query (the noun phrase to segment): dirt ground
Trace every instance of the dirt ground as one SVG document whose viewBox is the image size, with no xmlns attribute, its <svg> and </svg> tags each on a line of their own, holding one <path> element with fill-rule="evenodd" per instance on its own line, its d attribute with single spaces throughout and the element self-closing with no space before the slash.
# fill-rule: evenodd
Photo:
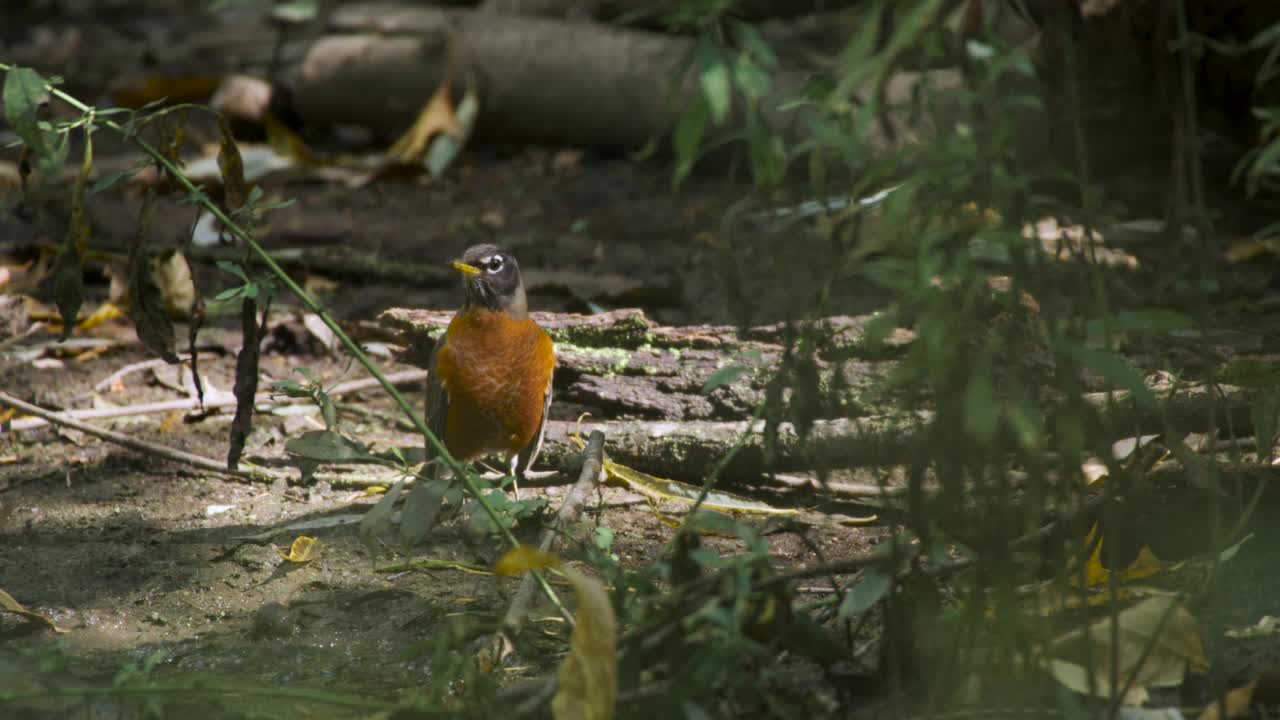
<svg viewBox="0 0 1280 720">
<path fill-rule="evenodd" d="M 320 486 L 288 488 L 239 483 L 117 448 L 76 433 L 45 428 L 4 439 L 0 475 L 0 587 L 69 632 L 59 636 L 0 615 L 0 673 L 22 669 L 24 660 L 55 644 L 76 659 L 64 683 L 101 683 L 124 667 L 164 650 L 157 677 L 186 677 L 193 673 L 242 678 L 264 684 L 378 694 L 422 685 L 430 679 L 429 641 L 447 619 L 464 615 L 491 622 L 505 611 L 514 582 L 455 570 L 377 573 L 373 567 L 397 559 L 389 550 L 375 559 L 356 537 L 354 520 L 378 498 L 359 491 Z M 639 496 L 608 487 L 588 503 L 585 523 L 614 530 L 614 551 L 622 563 L 650 562 L 663 552 L 672 531 Z M 136 347 L 124 346 L 86 364 L 68 360 L 60 369 L 13 369 L 6 377 L 5 388 L 42 387 L 45 402 L 93 395 L 92 386 L 118 368 L 146 358 Z M 106 423 L 133 436 L 217 458 L 225 447 L 229 416 L 225 413 L 187 424 L 162 415 Z M 446 523 L 415 556 L 491 566 L 497 544 L 468 533 L 462 520 Z M 261 414 L 248 448 L 249 459 L 264 465 L 282 458 L 283 441 L 291 432 L 322 427 L 317 416 L 279 417 Z M 98 397 L 113 403 L 136 403 L 175 397 L 172 390 L 155 384 L 152 372 L 143 370 Z M 823 530 L 811 536 L 828 560 L 864 551 L 879 530 Z M 351 374 L 333 358 L 273 355 L 264 358 L 264 372 L 285 374 L 287 367 L 305 363 L 328 382 Z M 345 427 L 366 442 L 412 448 L 413 436 L 347 417 Z M 779 569 L 816 562 L 817 556 L 795 538 L 784 534 L 771 538 Z M 283 557 L 294 537 L 305 534 L 321 539 L 317 559 L 294 564 Z M 221 356 L 204 365 L 215 387 L 229 386 L 233 360 Z M 342 402 L 391 414 L 391 404 L 371 393 Z M 299 522 L 346 517 L 348 523 L 320 529 L 290 529 Z M 515 668 L 520 676 L 548 668 L 555 655 L 533 659 L 546 665 Z M 539 489 L 555 507 L 565 487 Z M 563 633 L 554 623 L 541 626 L 553 637 Z M 173 368 L 160 368 L 154 375 L 173 376 Z M 736 543 L 712 540 L 728 551 Z M 209 339 L 231 336 L 214 330 Z"/>
<path fill-rule="evenodd" d="M 464 616 L 491 623 L 505 611 L 515 582 L 454 570 L 378 573 L 374 568 L 398 558 L 389 548 L 376 557 L 357 539 L 354 520 L 378 499 L 359 490 L 243 484 L 119 448 L 72 431 L 44 428 L 0 437 L 0 587 L 68 632 L 56 635 L 0 613 L 0 675 L 14 680 L 2 690 L 28 689 L 19 680 L 35 660 L 67 662 L 57 687 L 102 687 L 125 668 L 160 656 L 153 677 L 242 679 L 247 685 L 342 691 L 386 699 L 431 680 L 430 643 L 447 621 Z M 451 308 L 460 300 L 456 283 L 416 283 L 397 267 L 407 264 L 442 266 L 475 242 L 500 242 L 515 252 L 530 281 L 530 308 L 565 311 L 637 306 L 664 323 L 726 321 L 719 253 L 693 236 L 714 226 L 736 190 L 712 179 L 695 179 L 677 196 L 665 165 L 570 148 L 493 149 L 478 146 L 443 181 L 393 181 L 354 191 L 302 175 L 275 177 L 263 184 L 269 198 L 295 198 L 296 204 L 271 215 L 261 237 L 270 250 L 338 248 L 388 269 L 386 276 L 291 267 L 342 319 L 367 321 L 389 306 Z M 89 333 L 110 347 L 85 361 L 51 350 L 39 368 L 30 362 L 5 368 L 0 385 L 46 407 L 67 408 L 145 403 L 185 398 L 176 368 L 143 369 L 98 392 L 93 387 L 118 370 L 149 358 L 122 319 Z M 623 563 L 651 562 L 666 551 L 672 529 L 638 496 L 610 486 L 588 502 L 584 523 L 614 530 L 614 552 Z M 307 335 L 287 297 L 276 303 L 262 361 L 263 389 L 303 365 L 328 384 L 360 375 Z M 180 413 L 107 421 L 104 427 L 219 460 L 225 452 L 231 414 L 225 411 L 184 423 Z M 789 533 L 770 536 L 779 570 L 832 560 L 864 552 L 883 532 L 878 528 L 836 528 L 815 531 L 811 548 Z M 136 230 L 139 195 L 125 188 L 96 196 L 90 208 L 94 249 L 119 265 Z M 417 447 L 416 440 L 387 421 L 396 411 L 381 394 L 370 390 L 338 401 L 363 413 L 342 416 L 345 430 L 380 447 Z M 0 219 L 0 238 L 11 262 L 31 260 L 39 243 L 56 243 L 65 228 L 54 213 L 6 212 Z M 240 341 L 234 317 L 213 317 L 201 334 L 201 370 L 215 390 L 230 391 Z M 487 566 L 495 560 L 496 542 L 470 534 L 457 517 L 436 531 L 416 556 Z M 249 461 L 281 465 L 285 439 L 322 425 L 314 415 L 259 415 L 246 451 Z M 52 700 L 20 710 L 31 717 L 138 717 L 144 707 L 121 700 Z M 161 247 L 180 242 L 194 220 L 192 209 L 164 201 L 157 206 L 152 242 Z M 548 672 L 558 660 L 564 629 L 554 622 L 537 622 L 533 640 L 559 638 L 505 680 Z M 166 700 L 164 716 L 238 717 L 252 701 L 230 698 L 198 708 Z M 320 538 L 318 558 L 295 564 L 282 556 L 296 535 Z M 125 167 L 136 156 L 104 137 L 97 152 L 100 168 Z M 229 278 L 206 261 L 194 267 L 202 288 L 226 288 Z M 90 275 L 90 305 L 107 299 L 109 279 Z M 194 145 L 215 140 L 211 126 L 193 122 Z M 557 507 L 565 486 L 535 489 Z M 779 319 L 761 294 L 760 321 Z M 298 522 L 335 521 L 333 527 L 294 529 Z M 710 543 L 731 552 L 737 543 L 711 538 Z M 383 358 L 388 373 L 411 368 Z M 554 419 L 573 419 L 571 410 L 555 407 Z M 408 388 L 416 404 L 423 395 L 419 386 Z M 527 541 L 536 529 L 516 528 Z"/>
</svg>

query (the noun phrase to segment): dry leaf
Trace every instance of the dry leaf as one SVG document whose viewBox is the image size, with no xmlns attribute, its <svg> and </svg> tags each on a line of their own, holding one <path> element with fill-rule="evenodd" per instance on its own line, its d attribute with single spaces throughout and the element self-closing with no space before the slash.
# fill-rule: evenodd
<svg viewBox="0 0 1280 720">
<path fill-rule="evenodd" d="M 164 100 L 169 104 L 198 101 L 208 97 L 218 88 L 219 78 L 215 76 L 187 75 L 155 75 L 142 79 L 135 78 L 131 81 L 117 82 L 111 91 L 114 104 L 133 109 L 138 109 L 149 103 Z"/>
<path fill-rule="evenodd" d="M 391 162 L 408 165 L 417 164 L 422 158 L 431 139 L 438 133 L 445 133 L 459 140 L 465 135 L 462 127 L 458 124 L 449 90 L 449 81 L 447 76 L 420 112 L 413 125 L 393 145 L 387 152 L 387 159 Z"/>
<path fill-rule="evenodd" d="M 632 491 L 658 502 L 671 501 L 692 505 L 700 502 L 703 509 L 766 515 L 790 515 L 800 512 L 793 508 L 779 508 L 760 501 L 719 490 L 703 494 L 702 488 L 682 482 L 650 475 L 618 463 L 606 457 L 603 463 L 603 469 L 608 479 L 625 485 Z"/>
<path fill-rule="evenodd" d="M 1222 703 L 1215 702 L 1205 707 L 1198 720 L 1223 720 L 1220 710 L 1225 706 L 1226 718 L 1238 718 L 1246 715 L 1253 701 L 1254 691 L 1258 684 L 1258 678 L 1255 678 L 1245 685 L 1228 691 L 1223 698 Z"/>
<path fill-rule="evenodd" d="M 1087 18 L 1092 17 L 1099 17 L 1108 13 L 1119 5 L 1119 0 L 1083 0 L 1080 10 L 1082 15 Z"/>
<path fill-rule="evenodd" d="M 1117 676 L 1120 686 L 1114 691 L 1130 686 L 1122 701 L 1128 705 L 1139 705 L 1146 701 L 1149 687 L 1168 687 L 1181 685 L 1188 667 L 1203 672 L 1208 668 L 1197 621 L 1177 598 L 1157 596 L 1146 599 L 1116 615 L 1118 646 L 1112 647 L 1112 618 L 1105 617 L 1083 630 L 1072 631 L 1052 642 L 1046 659 L 1047 669 L 1059 683 L 1076 692 L 1086 694 L 1090 691 L 1086 657 L 1091 655 L 1094 672 L 1094 689 L 1099 697 L 1110 697 L 1113 692 L 1110 683 L 1112 673 L 1111 658 L 1118 658 Z M 1151 651 L 1143 657 L 1149 645 Z"/>
<path fill-rule="evenodd" d="M 561 664 L 557 691 L 552 703 L 553 716 L 558 720 L 607 720 L 613 717 L 617 688 L 616 620 L 608 594 L 602 583 L 566 566 L 555 556 L 529 546 L 521 546 L 506 553 L 495 566 L 495 571 L 503 575 L 534 569 L 558 568 L 573 586 L 577 600 L 576 623 L 570 639 L 570 654 Z"/>
<path fill-rule="evenodd" d="M 58 626 L 49 618 L 39 613 L 28 610 L 4 590 L 0 589 L 0 611 L 5 611 L 23 616 L 31 621 L 39 623 L 58 633 L 66 633 L 68 631 Z"/>
<path fill-rule="evenodd" d="M 1236 264 L 1260 258 L 1280 256 L 1280 237 L 1269 237 L 1260 239 L 1254 239 L 1232 242 L 1224 254 L 1229 263 Z"/>
<path fill-rule="evenodd" d="M 267 328 L 267 310 L 264 310 L 260 326 L 258 319 L 257 303 L 254 299 L 246 297 L 241 300 L 242 347 L 237 357 L 233 391 L 237 401 L 235 415 L 231 425 L 227 461 L 228 468 L 236 469 L 246 441 L 252 428 L 252 422 L 259 375 L 259 365 L 261 342 Z"/>
<path fill-rule="evenodd" d="M 78 324 L 77 328 L 82 331 L 88 331 L 105 323 L 125 316 L 125 311 L 117 304 L 110 302 L 104 302 Z"/>
<path fill-rule="evenodd" d="M 1247 628 L 1239 629 L 1229 629 L 1224 633 L 1228 637 L 1240 639 L 1244 638 L 1263 637 L 1274 635 L 1280 632 L 1280 621 L 1275 616 L 1267 615 L 1261 618 L 1256 624 Z"/>
<path fill-rule="evenodd" d="M 1168 566 L 1157 558 L 1147 545 L 1143 545 L 1134 560 L 1125 568 L 1115 573 L 1115 577 L 1118 582 L 1131 581 L 1151 577 L 1167 570 Z M 1091 588 L 1109 585 L 1112 573 L 1103 566 L 1101 561 L 1104 538 L 1095 543 L 1093 550 L 1086 564 L 1085 573 L 1086 586 Z M 1092 542 L 1098 531 L 1096 522 L 1085 541 L 1086 546 Z M 1072 577 L 1073 583 L 1077 578 L 1073 572 Z"/>
<path fill-rule="evenodd" d="M 1096 228 L 1087 230 L 1081 225 L 1060 226 L 1056 218 L 1046 217 L 1035 222 L 1024 225 L 1022 233 L 1026 239 L 1038 241 L 1043 251 L 1058 260 L 1063 262 L 1086 258 L 1106 266 L 1130 269 L 1137 269 L 1139 265 L 1137 258 L 1118 249 L 1107 247 L 1104 237 Z"/>
<path fill-rule="evenodd" d="M 175 410 L 165 415 L 161 421 L 158 429 L 161 434 L 166 434 L 171 433 L 178 429 L 182 426 L 184 418 L 183 412 L 179 410 Z"/>
<path fill-rule="evenodd" d="M 1081 470 L 1086 485 L 1092 485 L 1101 480 L 1109 477 L 1109 468 L 1103 461 L 1096 457 L 1091 457 L 1082 463 Z"/>
<path fill-rule="evenodd" d="M 190 266 L 185 256 L 179 251 L 171 251 L 152 258 L 152 275 L 155 284 L 158 288 L 167 314 L 173 318 L 185 318 L 189 316 L 196 298 L 194 280 Z"/>
<path fill-rule="evenodd" d="M 292 543 L 288 553 L 281 552 L 281 556 L 290 562 L 301 563 L 309 562 L 317 557 L 319 544 L 316 538 L 308 536 L 299 536 Z"/>
<path fill-rule="evenodd" d="M 248 190 L 246 185 L 243 161 L 234 137 L 225 119 L 219 116 L 218 120 L 221 139 L 217 162 L 222 178 L 224 189 L 224 208 L 230 213 L 242 208 L 248 197 Z"/>
<path fill-rule="evenodd" d="M 258 78 L 246 75 L 231 75 L 222 79 L 209 102 L 211 108 L 220 114 L 255 122 L 262 122 L 268 111 L 273 92 L 271 84 Z"/>
<path fill-rule="evenodd" d="M 150 229 L 155 192 L 148 190 L 139 213 L 138 227 L 130 250 L 128 274 L 128 291 L 130 310 L 137 336 L 146 348 L 169 363 L 178 363 L 178 358 L 175 352 L 175 333 L 167 312 L 160 288 L 156 284 L 150 255 L 146 249 L 146 237 Z"/>
<path fill-rule="evenodd" d="M 75 326 L 84 292 L 82 261 L 91 231 L 86 206 L 86 185 L 93 169 L 93 147 L 91 133 L 86 133 L 86 141 L 81 168 L 73 189 L 72 204 L 69 232 L 53 268 L 55 301 L 63 321 L 62 340 L 67 339 Z"/>
</svg>

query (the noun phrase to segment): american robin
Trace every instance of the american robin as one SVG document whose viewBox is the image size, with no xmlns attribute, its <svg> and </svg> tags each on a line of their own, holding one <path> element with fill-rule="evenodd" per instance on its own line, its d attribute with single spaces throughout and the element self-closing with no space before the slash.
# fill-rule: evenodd
<svg viewBox="0 0 1280 720">
<path fill-rule="evenodd" d="M 551 398 L 555 351 L 549 335 L 528 316 L 526 294 L 516 259 L 511 253 L 491 244 L 471 246 L 452 267 L 462 274 L 465 300 L 436 344 L 429 367 L 427 415 L 428 426 L 457 460 L 468 461 L 495 454 L 503 456 L 517 480 L 532 465 L 541 447 Z M 421 507 L 426 489 L 413 492 L 405 512 L 437 512 L 439 494 L 435 494 L 435 507 Z M 428 460 L 436 454 L 428 443 Z"/>
<path fill-rule="evenodd" d="M 492 454 L 504 454 L 517 478 L 533 463 L 541 447 L 547 415 L 551 401 L 555 351 L 550 336 L 528 316 L 526 294 L 516 259 L 511 253 L 491 244 L 471 246 L 452 267 L 463 275 L 464 303 L 437 344 L 429 370 L 428 417 L 431 429 L 441 438 L 452 455 L 464 462 Z"/>
</svg>

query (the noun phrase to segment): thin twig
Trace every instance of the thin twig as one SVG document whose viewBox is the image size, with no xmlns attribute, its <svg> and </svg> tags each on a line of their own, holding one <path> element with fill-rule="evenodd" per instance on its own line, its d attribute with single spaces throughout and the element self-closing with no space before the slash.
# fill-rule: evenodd
<svg viewBox="0 0 1280 720">
<path fill-rule="evenodd" d="M 169 412 L 177 410 L 214 409 L 236 406 L 237 402 L 233 395 L 226 393 L 220 396 L 208 399 L 201 405 L 198 399 L 193 397 L 184 399 L 140 404 L 120 407 L 71 410 L 59 413 L 60 417 L 80 420 L 124 417 Z M 332 397 L 378 387 L 378 380 L 369 378 L 337 384 L 326 393 Z M 310 401 L 309 397 L 273 400 L 271 394 L 261 394 L 255 397 L 255 405 L 281 406 L 302 404 Z M 426 370 L 411 370 L 387 375 L 388 381 L 398 384 L 405 384 L 426 379 Z M 10 431 L 23 431 L 43 426 L 50 421 L 40 417 L 15 420 L 10 425 Z M 151 360 L 125 368 L 135 370 L 150 367 Z M 114 382 L 115 374 L 103 382 Z M 165 362 L 157 359 L 156 364 Z"/>
<path fill-rule="evenodd" d="M 0 390 L 0 404 L 43 419 L 53 424 L 70 428 L 91 436 L 117 444 L 137 452 L 187 464 L 216 474 L 250 480 L 275 480 L 279 474 L 257 469 L 250 470 L 228 469 L 222 462 L 176 449 L 143 441 L 118 433 L 93 426 L 23 401 Z"/>
<path fill-rule="evenodd" d="M 581 472 L 577 481 L 565 495 L 553 523 L 542 530 L 538 547 L 544 551 L 550 551 L 558 535 L 576 520 L 581 510 L 582 503 L 600 480 L 603 463 L 604 434 L 597 429 L 591 433 L 583 456 L 584 460 Z M 522 580 L 501 623 L 501 632 L 509 643 L 513 643 L 527 619 L 529 605 L 532 598 L 534 583 L 533 575 L 526 575 Z"/>
<path fill-rule="evenodd" d="M 95 392 L 103 392 L 128 375 L 135 372 L 156 367 L 169 365 L 168 361 L 161 358 L 154 358 L 146 360 L 128 364 L 119 369 L 103 380 L 96 384 L 93 388 Z M 178 354 L 179 360 L 185 363 L 190 359 L 190 354 Z"/>
</svg>

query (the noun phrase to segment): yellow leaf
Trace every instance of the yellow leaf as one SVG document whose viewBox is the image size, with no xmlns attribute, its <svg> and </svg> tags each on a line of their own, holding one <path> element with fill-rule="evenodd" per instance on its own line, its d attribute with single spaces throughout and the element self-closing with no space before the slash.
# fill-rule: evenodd
<svg viewBox="0 0 1280 720">
<path fill-rule="evenodd" d="M 159 433 L 171 433 L 180 428 L 183 422 L 184 414 L 179 410 L 175 410 L 165 415 L 159 424 Z"/>
<path fill-rule="evenodd" d="M 558 720 L 608 720 L 613 717 L 617 688 L 616 618 L 607 592 L 602 583 L 567 566 L 556 556 L 530 546 L 521 546 L 507 552 L 494 567 L 499 575 L 508 575 L 528 570 L 557 568 L 573 587 L 577 601 L 576 621 L 570 640 L 570 653 L 560 666 L 558 688 L 552 702 L 553 716 Z"/>
<path fill-rule="evenodd" d="M 1252 703 L 1255 689 L 1259 683 L 1256 677 L 1245 685 L 1228 691 L 1223 698 L 1221 706 L 1225 706 L 1226 715 L 1227 719 L 1242 717 L 1247 714 Z M 1206 706 L 1199 716 L 1199 720 L 1223 720 L 1218 701 Z"/>
<path fill-rule="evenodd" d="M 78 324 L 78 329 L 82 331 L 87 331 L 96 327 L 102 324 L 125 316 L 124 311 L 116 304 L 109 302 L 104 302 L 87 317 Z"/>
<path fill-rule="evenodd" d="M 1265 255 L 1280 256 L 1280 237 L 1271 237 L 1267 238 L 1232 242 L 1225 253 L 1226 260 L 1232 264 L 1242 263 Z"/>
<path fill-rule="evenodd" d="M 1116 616 L 1117 644 L 1112 646 L 1112 618 L 1106 616 L 1085 629 L 1072 631 L 1052 641 L 1046 659 L 1047 669 L 1057 681 L 1074 691 L 1088 695 L 1090 683 L 1086 669 L 1091 657 L 1094 673 L 1093 688 L 1099 697 L 1111 697 L 1112 657 L 1119 659 L 1115 671 L 1121 688 L 1130 687 L 1122 702 L 1132 705 L 1144 703 L 1150 687 L 1169 687 L 1181 685 L 1187 668 L 1202 672 L 1208 669 L 1197 622 L 1176 597 L 1154 596 L 1122 611 Z"/>
<path fill-rule="evenodd" d="M 269 146 L 274 150 L 277 155 L 290 159 L 301 165 L 314 167 L 321 164 L 319 160 L 309 149 L 300 137 L 268 111 L 263 118 L 263 124 Z"/>
<path fill-rule="evenodd" d="M 314 538 L 307 536 L 299 536 L 293 542 L 288 553 L 281 553 L 282 557 L 292 562 L 299 563 L 309 562 L 315 558 L 318 551 L 319 542 Z"/>
<path fill-rule="evenodd" d="M 521 545 L 506 552 L 497 562 L 494 569 L 498 575 L 507 576 L 518 574 L 527 571 L 561 567 L 561 560 L 554 555 L 529 545 Z"/>
<path fill-rule="evenodd" d="M 699 487 L 673 480 L 653 476 L 615 462 L 606 457 L 602 465 L 608 478 L 625 484 L 628 488 L 653 500 L 682 502 L 691 505 L 696 503 L 703 490 Z M 774 507 L 768 504 L 722 491 L 717 490 L 708 493 L 702 505 L 704 509 L 771 515 L 788 515 L 798 513 L 795 509 Z"/>
<path fill-rule="evenodd" d="M 449 89 L 449 80 L 447 76 L 420 112 L 414 123 L 393 145 L 387 152 L 387 158 L 392 161 L 404 164 L 415 164 L 421 160 L 432 137 L 442 132 L 461 140 L 465 133 L 457 122 Z"/>
<path fill-rule="evenodd" d="M 556 720 L 608 720 L 613 717 L 617 688 L 616 619 L 605 587 L 597 580 L 566 567 L 561 570 L 574 588 L 577 601 L 576 623 L 570 639 L 570 653 L 560 667 L 558 688 L 552 702 L 552 712 Z"/>
<path fill-rule="evenodd" d="M 66 633 L 68 631 L 58 626 L 49 618 L 39 613 L 28 610 L 4 590 L 0 589 L 0 611 L 5 611 L 23 616 L 29 620 L 39 623 L 58 633 Z"/>
<path fill-rule="evenodd" d="M 1123 582 L 1147 578 L 1166 571 L 1169 567 L 1157 558 L 1147 545 L 1143 545 L 1134 560 L 1125 568 L 1116 573 L 1116 581 Z M 1111 574 L 1101 563 L 1102 548 L 1105 538 L 1096 543 L 1086 565 L 1086 587 L 1095 587 L 1109 584 Z M 1096 522 L 1086 539 L 1086 545 L 1092 542 L 1098 531 Z M 1077 579 L 1073 574 L 1073 581 Z"/>
</svg>

